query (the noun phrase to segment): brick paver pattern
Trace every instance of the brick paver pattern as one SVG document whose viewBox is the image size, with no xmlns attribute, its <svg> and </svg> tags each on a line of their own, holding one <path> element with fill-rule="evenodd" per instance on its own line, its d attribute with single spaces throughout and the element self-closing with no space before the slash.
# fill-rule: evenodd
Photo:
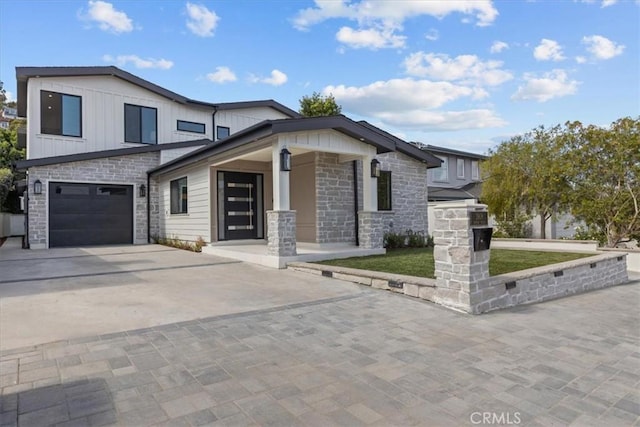
<svg viewBox="0 0 640 427">
<path fill-rule="evenodd" d="M 549 302 L 477 316 L 455 313 L 434 305 L 395 294 L 363 287 L 358 295 L 247 313 L 210 318 L 1 352 L 1 385 L 0 424 L 9 426 L 186 425 L 343 426 L 478 425 L 485 415 L 488 421 L 525 425 L 580 425 L 613 426 L 640 425 L 640 287 L 636 283 Z"/>
</svg>

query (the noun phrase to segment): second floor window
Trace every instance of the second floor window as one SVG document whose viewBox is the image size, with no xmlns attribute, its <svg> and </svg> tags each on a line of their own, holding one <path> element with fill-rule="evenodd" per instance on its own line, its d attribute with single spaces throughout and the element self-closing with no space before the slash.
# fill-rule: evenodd
<svg viewBox="0 0 640 427">
<path fill-rule="evenodd" d="M 204 134 L 206 130 L 205 124 L 180 120 L 177 120 L 177 131 L 184 131 L 188 132 Z"/>
<path fill-rule="evenodd" d="M 217 127 L 216 133 L 217 139 L 222 139 L 228 137 L 230 134 L 230 127 L 218 126 Z"/>
<path fill-rule="evenodd" d="M 157 109 L 148 107 L 125 104 L 125 142 L 152 144 L 157 144 Z"/>
<path fill-rule="evenodd" d="M 479 166 L 479 162 L 477 161 L 472 161 L 471 164 L 471 170 L 472 180 L 479 180 L 480 178 Z"/>
<path fill-rule="evenodd" d="M 443 157 L 437 156 L 443 161 L 440 167 L 432 169 L 432 177 L 433 181 L 449 182 L 448 157 Z"/>
<path fill-rule="evenodd" d="M 464 179 L 465 177 L 465 163 L 464 159 L 457 159 L 457 177 L 460 178 Z"/>
<path fill-rule="evenodd" d="M 47 91 L 41 91 L 41 133 L 45 134 L 78 137 L 82 137 L 82 104 L 81 97 L 53 92 Z"/>
</svg>

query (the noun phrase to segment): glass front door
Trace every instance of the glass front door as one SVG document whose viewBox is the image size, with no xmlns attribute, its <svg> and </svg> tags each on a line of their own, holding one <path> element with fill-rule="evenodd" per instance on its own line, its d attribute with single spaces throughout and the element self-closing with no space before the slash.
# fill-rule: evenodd
<svg viewBox="0 0 640 427">
<path fill-rule="evenodd" d="M 232 172 L 218 172 L 218 240 L 258 239 L 264 238 L 263 225 L 263 174 Z"/>
</svg>

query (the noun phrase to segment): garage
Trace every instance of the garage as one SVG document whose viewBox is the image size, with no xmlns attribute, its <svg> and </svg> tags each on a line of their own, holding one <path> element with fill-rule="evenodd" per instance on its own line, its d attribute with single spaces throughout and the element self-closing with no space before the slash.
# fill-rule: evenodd
<svg viewBox="0 0 640 427">
<path fill-rule="evenodd" d="M 129 244 L 133 243 L 133 186 L 127 185 L 83 183 L 49 182 L 49 247 Z"/>
</svg>

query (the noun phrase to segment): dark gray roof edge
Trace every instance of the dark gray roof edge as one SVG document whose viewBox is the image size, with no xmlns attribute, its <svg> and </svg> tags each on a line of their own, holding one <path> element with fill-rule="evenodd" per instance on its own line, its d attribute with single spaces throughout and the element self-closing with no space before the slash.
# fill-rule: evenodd
<svg viewBox="0 0 640 427">
<path fill-rule="evenodd" d="M 482 160 L 486 159 L 487 156 L 480 154 L 468 152 L 460 150 L 452 149 L 444 147 L 427 144 L 423 144 L 419 143 L 424 148 L 420 148 L 434 153 L 445 153 L 459 155 L 477 159 Z"/>
<path fill-rule="evenodd" d="M 413 145 L 390 133 L 363 120 L 358 122 L 362 125 L 394 141 L 396 150 L 415 159 L 419 160 L 427 164 L 427 168 L 436 168 L 441 166 L 442 161 L 428 152 L 421 150 Z"/>
<path fill-rule="evenodd" d="M 299 113 L 272 99 L 223 103 L 213 103 L 191 99 L 160 86 L 114 66 L 56 66 L 50 67 L 20 66 L 16 68 L 16 79 L 18 83 L 18 112 L 21 117 L 26 116 L 26 83 L 29 78 L 36 77 L 71 77 L 94 76 L 113 76 L 143 88 L 178 103 L 194 105 L 212 109 L 227 110 L 258 107 L 268 107 L 294 118 L 301 117 Z"/>
<path fill-rule="evenodd" d="M 247 108 L 262 107 L 268 107 L 280 112 L 293 118 L 298 118 L 302 117 L 299 113 L 272 99 L 263 100 L 243 101 L 236 102 L 218 103 L 214 106 L 219 110 L 230 110 Z"/>
<path fill-rule="evenodd" d="M 31 167 L 44 166 L 55 164 L 91 160 L 110 157 L 114 157 L 173 149 L 191 147 L 205 145 L 212 143 L 210 139 L 201 139 L 197 140 L 152 145 L 137 147 L 132 147 L 83 153 L 42 158 L 18 161 L 15 164 L 16 169 L 21 170 Z"/>
<path fill-rule="evenodd" d="M 343 115 L 334 116 L 304 117 L 288 119 L 266 120 L 217 142 L 184 155 L 148 171 L 150 175 L 172 171 L 181 167 L 260 139 L 280 133 L 284 133 L 328 129 L 332 129 L 374 146 L 378 153 L 396 151 L 397 142 L 383 133 L 377 132 L 370 127 L 354 121 Z M 405 154 L 425 162 L 429 165 L 429 160 L 433 161 L 431 155 L 416 148 L 415 150 Z M 437 159 L 437 167 L 441 161 Z"/>
</svg>

